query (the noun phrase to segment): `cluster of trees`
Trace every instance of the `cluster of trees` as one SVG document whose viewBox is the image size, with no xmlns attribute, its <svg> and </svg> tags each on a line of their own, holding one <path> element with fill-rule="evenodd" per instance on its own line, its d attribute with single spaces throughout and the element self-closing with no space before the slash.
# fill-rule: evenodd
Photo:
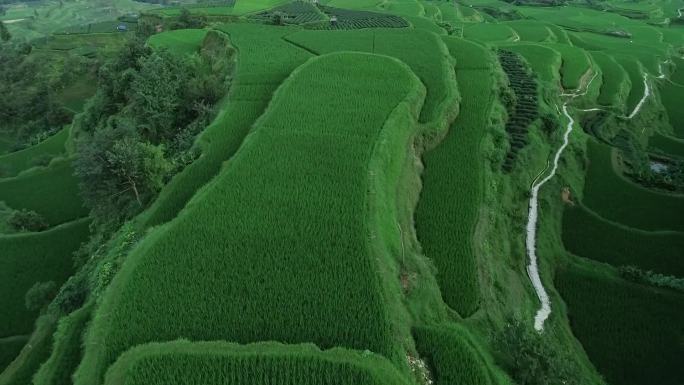
<svg viewBox="0 0 684 385">
<path fill-rule="evenodd" d="M 545 340 L 543 335 L 535 332 L 519 320 L 510 318 L 507 322 L 503 331 L 497 339 L 498 351 L 506 352 L 507 356 L 503 365 L 516 383 L 520 385 L 546 385 L 551 384 L 580 385 L 577 375 L 579 370 L 573 361 L 557 353 Z"/>
<path fill-rule="evenodd" d="M 32 52 L 31 45 L 8 42 L 0 43 L 0 114 L 3 129 L 9 132 L 12 137 L 16 138 L 14 151 L 36 142 L 61 128 L 72 120 L 74 114 L 64 106 L 60 99 L 60 92 L 75 79 L 91 71 L 93 64 L 91 60 L 79 56 L 55 57 L 45 53 Z"/>
<path fill-rule="evenodd" d="M 145 208 L 156 195 L 167 180 L 197 156 L 192 147 L 195 137 L 209 122 L 212 117 L 213 106 L 224 94 L 228 85 L 230 65 L 224 52 L 208 52 L 204 50 L 200 55 L 183 57 L 164 51 L 153 51 L 145 44 L 144 39 L 137 37 L 128 42 L 119 54 L 100 68 L 98 90 L 96 94 L 89 102 L 84 113 L 77 118 L 75 124 L 80 136 L 77 140 L 77 156 L 75 168 L 86 205 L 91 209 L 97 223 L 115 226 Z"/>
</svg>

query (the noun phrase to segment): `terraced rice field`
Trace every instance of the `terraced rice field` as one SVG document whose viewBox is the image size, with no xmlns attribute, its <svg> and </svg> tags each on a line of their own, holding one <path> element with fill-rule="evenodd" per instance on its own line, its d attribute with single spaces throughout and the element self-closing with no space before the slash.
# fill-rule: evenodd
<svg viewBox="0 0 684 385">
<path fill-rule="evenodd" d="M 88 212 L 79 196 L 78 181 L 74 175 L 70 159 L 57 159 L 45 168 L 37 168 L 10 178 L 0 179 L 0 201 L 4 201 L 7 205 L 14 209 L 23 209 L 32 210 L 43 216 L 50 225 L 56 225 L 71 221 L 86 216 Z"/>
<path fill-rule="evenodd" d="M 583 204 L 604 218 L 613 221 L 638 229 L 650 231 L 684 231 L 684 223 L 681 219 L 684 209 L 684 198 L 678 196 L 663 194 L 651 191 L 637 185 L 617 174 L 613 166 L 613 155 L 610 147 L 591 141 L 588 146 L 590 163 L 587 172 L 587 180 L 584 191 Z"/>
<path fill-rule="evenodd" d="M 575 2 L 562 5 L 481 0 L 458 2 L 419 0 L 240 0 L 212 3 L 187 0 L 169 5 L 116 0 L 112 3 L 74 1 L 5 6 L 12 43 L 32 39 L 33 51 L 88 65 L 88 75 L 48 91 L 78 115 L 73 123 L 37 145 L 10 153 L 23 132 L 0 122 L 0 233 L 0 281 L 0 385 L 277 384 L 681 385 L 683 348 L 684 196 L 643 187 L 653 179 L 680 188 L 684 141 L 684 58 L 684 29 L 675 17 L 682 0 Z M 72 162 L 81 150 L 72 141 L 87 140 L 85 118 L 93 109 L 96 80 L 116 59 L 137 78 L 147 76 L 135 69 L 140 61 L 119 51 L 144 23 L 165 30 L 147 38 L 149 48 L 169 51 L 173 60 L 197 61 L 217 39 L 225 44 L 228 66 L 223 100 L 193 107 L 216 114 L 207 126 L 157 144 L 176 168 L 161 176 L 162 190 L 144 211 L 118 224 L 83 206 Z M 52 305 L 27 311 L 25 295 L 35 283 L 53 280 L 59 286 L 72 277 Z M 50 224 L 46 231 L 14 234 L 10 219 L 16 209 L 34 210 Z M 542 292 L 550 295 L 550 312 L 542 328 L 534 322 Z M 138 111 L 133 107 L 100 121 L 113 129 L 122 117 L 136 122 Z M 668 163 L 667 174 L 648 174 L 651 159 Z M 176 29 L 185 8 L 198 29 Z M 530 197 L 530 185 L 545 175 L 544 186 Z M 641 278 L 625 274 L 624 266 L 640 268 Z M 207 85 L 199 82 L 187 88 L 192 97 Z M 525 227 L 525 217 L 539 215 L 535 228 Z M 109 31 L 124 22 L 131 32 Z"/>
<path fill-rule="evenodd" d="M 366 349 L 394 358 L 396 353 L 377 265 L 388 251 L 380 225 L 392 220 L 392 209 L 383 205 L 392 201 L 392 190 L 411 136 L 424 91 L 417 78 L 404 65 L 394 59 L 366 54 L 330 54 L 308 62 L 297 70 L 279 90 L 266 115 L 262 118 L 228 167 L 191 202 L 178 218 L 145 239 L 125 264 L 95 317 L 87 340 L 108 341 L 104 344 L 87 344 L 83 362 L 76 375 L 77 385 L 101 381 L 105 369 L 127 348 L 143 343 L 184 337 L 196 340 L 228 339 L 243 343 L 274 339 L 290 343 L 313 341 L 322 348 L 341 346 L 354 349 Z M 202 249 L 183 241 L 189 234 L 202 240 Z M 168 278 L 159 283 L 157 264 L 163 263 Z M 352 71 L 365 81 L 349 82 Z M 362 104 L 373 103 L 374 109 L 358 109 Z M 313 231 L 316 236 L 300 237 Z M 199 220 L 208 226 L 196 226 Z"/>
<path fill-rule="evenodd" d="M 455 69 L 462 99 L 459 115 L 438 147 L 424 155 L 423 191 L 416 212 L 416 231 L 426 256 L 434 261 L 439 271 L 437 276 L 444 301 L 453 309 L 463 316 L 471 315 L 480 306 L 480 284 L 478 276 L 478 263 L 474 243 L 458 241 L 473 238 L 479 214 L 483 190 L 483 164 L 480 158 L 480 148 L 485 132 L 494 97 L 494 86 L 490 71 L 493 61 L 491 54 L 478 44 L 455 38 L 443 38 L 457 64 Z M 460 199 L 443 199 L 457 194 Z M 458 151 L 465 145 L 470 151 Z M 469 59 L 478 66 L 468 66 Z"/>
<path fill-rule="evenodd" d="M 680 361 L 682 349 L 681 344 L 681 326 L 684 322 L 684 294 L 640 285 L 624 281 L 609 274 L 587 268 L 574 266 L 557 273 L 556 286 L 568 306 L 568 316 L 574 332 L 594 364 L 610 383 L 632 385 L 654 383 L 676 385 L 684 374 Z"/>
<path fill-rule="evenodd" d="M 578 207 L 566 209 L 563 216 L 563 228 L 562 235 L 565 248 L 570 252 L 576 255 L 608 263 L 614 266 L 635 266 L 645 270 L 650 270 L 666 275 L 684 276 L 684 265 L 681 261 L 681 254 L 684 249 L 684 233 L 678 232 L 650 232 L 638 230 L 607 221 L 583 207 Z"/>
<path fill-rule="evenodd" d="M 29 334 L 33 328 L 33 322 L 38 315 L 38 311 L 25 309 L 24 295 L 35 283 L 51 281 L 61 284 L 73 273 L 73 266 L 72 253 L 87 239 L 89 221 L 85 219 L 65 224 L 43 232 L 9 235 L 0 235 L 0 247 L 3 252 L 3 256 L 0 260 L 0 294 L 3 299 L 3 305 L 0 309 L 0 316 L 4 321 L 0 326 L 0 338 Z"/>
</svg>

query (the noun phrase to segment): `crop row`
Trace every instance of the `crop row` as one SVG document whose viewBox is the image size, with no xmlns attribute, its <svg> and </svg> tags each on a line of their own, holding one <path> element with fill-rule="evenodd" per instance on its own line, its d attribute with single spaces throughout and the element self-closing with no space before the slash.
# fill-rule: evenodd
<svg viewBox="0 0 684 385">
<path fill-rule="evenodd" d="M 406 63 L 425 85 L 427 90 L 427 96 L 419 117 L 420 123 L 435 122 L 447 122 L 449 118 L 447 112 L 454 106 L 457 93 L 457 87 L 453 77 L 453 69 L 449 62 L 448 53 L 442 42 L 435 34 L 420 30 L 397 29 L 368 31 L 304 31 L 286 36 L 287 40 L 318 53 L 327 53 L 345 50 L 370 52 L 394 57 Z"/>
<path fill-rule="evenodd" d="M 574 334 L 578 339 L 592 362 L 609 383 L 629 385 L 678 385 L 684 377 L 684 368 L 681 364 L 684 317 L 684 294 L 641 285 L 625 281 L 595 267 L 571 266 L 556 273 L 555 285 L 568 307 L 568 316 Z"/>
<path fill-rule="evenodd" d="M 323 348 L 338 346 L 370 351 L 397 358 L 399 350 L 394 341 L 378 263 L 387 259 L 375 221 L 387 221 L 389 201 L 376 202 L 369 200 L 382 193 L 374 180 L 394 173 L 394 168 L 404 165 L 408 143 L 414 132 L 414 115 L 424 94 L 419 81 L 403 63 L 389 57 L 355 53 L 322 55 L 298 68 L 279 89 L 267 110 L 227 167 L 204 188 L 173 221 L 147 236 L 130 255 L 108 289 L 92 322 L 82 365 L 76 373 L 76 384 L 100 384 L 105 370 L 121 353 L 133 346 L 152 341 L 168 341 L 182 337 L 198 340 L 227 340 L 243 343 L 271 340 L 289 343 L 312 342 Z M 391 119 L 391 130 L 383 130 L 387 119 Z"/>
<path fill-rule="evenodd" d="M 510 147 L 503 164 L 503 170 L 507 172 L 512 170 L 515 164 L 518 154 L 528 143 L 528 131 L 531 124 L 538 119 L 539 115 L 538 108 L 538 85 L 535 76 L 529 72 L 527 65 L 520 55 L 507 50 L 499 50 L 498 53 L 501 65 L 509 80 L 509 87 L 513 91 L 515 98 L 513 102 L 506 106 L 508 113 L 508 119 L 505 126 L 505 129 L 509 135 Z"/>
<path fill-rule="evenodd" d="M 387 359 L 377 355 L 337 348 L 323 351 L 312 345 L 286 345 L 271 343 L 240 345 L 224 342 L 202 342 L 177 341 L 165 343 L 153 343 L 137 347 L 125 353 L 108 371 L 105 385 L 145 385 L 168 384 L 209 385 L 231 384 L 236 385 L 308 385 L 404 385 L 409 384 Z"/>
<path fill-rule="evenodd" d="M 618 266 L 634 265 L 644 270 L 650 270 L 667 275 L 684 276 L 684 264 L 680 261 L 684 250 L 684 233 L 672 232 L 645 232 L 618 225 L 607 221 L 582 206 L 566 208 L 563 215 L 562 230 L 562 237 L 565 248 L 573 254 Z"/>
<path fill-rule="evenodd" d="M 314 24 L 306 28 L 319 29 L 334 29 L 332 30 L 343 29 L 382 28 L 404 28 L 409 27 L 409 23 L 401 17 L 395 15 L 385 14 L 367 11 L 349 10 L 326 6 L 319 6 L 320 10 L 330 17 L 334 17 L 338 20 L 334 23 Z"/>
<path fill-rule="evenodd" d="M 468 384 L 485 385 L 500 385 L 509 383 L 503 374 L 493 365 L 492 360 L 486 353 L 483 348 L 476 343 L 474 338 L 463 325 L 456 324 L 444 324 L 446 325 L 416 327 L 413 332 L 416 343 L 416 347 L 421 357 L 430 363 L 431 374 L 436 385 Z"/>
</svg>

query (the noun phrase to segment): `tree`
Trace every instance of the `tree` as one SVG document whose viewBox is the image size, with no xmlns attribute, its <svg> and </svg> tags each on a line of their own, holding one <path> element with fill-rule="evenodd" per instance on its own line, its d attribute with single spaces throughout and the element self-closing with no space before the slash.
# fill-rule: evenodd
<svg viewBox="0 0 684 385">
<path fill-rule="evenodd" d="M 25 209 L 13 211 L 11 216 L 7 219 L 7 223 L 16 231 L 41 231 L 46 229 L 50 226 L 43 217 L 34 211 L 32 211 Z"/>
<path fill-rule="evenodd" d="M 543 336 L 533 331 L 527 326 L 518 320 L 509 318 L 502 334 L 497 338 L 498 351 L 507 353 L 507 359 L 504 365 L 518 385 L 544 385 L 555 384 L 580 385 L 575 378 L 578 370 L 576 364 L 552 349 Z"/>
<path fill-rule="evenodd" d="M 173 138 L 177 133 L 179 112 L 183 98 L 183 92 L 189 70 L 182 61 L 167 53 L 153 53 L 147 57 L 140 59 L 140 70 L 134 76 L 131 86 L 131 93 L 132 109 L 138 123 L 138 127 L 146 138 L 153 143 L 159 143 L 163 140 Z"/>
<path fill-rule="evenodd" d="M 4 23 L 5 22 L 0 21 L 0 40 L 3 40 L 1 41 L 6 42 L 10 40 L 12 36 L 11 35 L 6 26 Z"/>
<path fill-rule="evenodd" d="M 87 206 L 93 210 L 95 217 L 103 221 L 121 221 L 140 211 L 157 193 L 161 188 L 165 177 L 171 169 L 171 163 L 164 158 L 163 147 L 145 142 L 136 131 L 136 123 L 129 118 L 115 116 L 103 127 L 96 129 L 92 136 L 87 135 L 79 139 L 77 146 L 77 157 L 74 164 L 76 173 L 80 180 L 81 191 Z"/>
<path fill-rule="evenodd" d="M 132 194 L 141 209 L 146 201 L 160 190 L 163 185 L 164 178 L 171 168 L 169 164 L 164 157 L 162 147 L 138 141 L 130 136 L 115 142 L 111 150 L 106 153 L 106 163 L 118 181 L 116 194 Z"/>
<path fill-rule="evenodd" d="M 25 295 L 25 305 L 28 310 L 32 311 L 36 311 L 41 309 L 48 304 L 55 295 L 58 287 L 54 281 L 49 281 L 47 282 L 37 282 L 29 289 Z"/>
</svg>

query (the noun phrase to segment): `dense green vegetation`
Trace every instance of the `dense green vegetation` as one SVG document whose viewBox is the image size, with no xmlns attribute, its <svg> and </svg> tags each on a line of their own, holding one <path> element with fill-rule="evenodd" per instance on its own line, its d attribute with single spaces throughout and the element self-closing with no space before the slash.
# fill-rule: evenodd
<svg viewBox="0 0 684 385">
<path fill-rule="evenodd" d="M 508 114 L 508 118 L 505 128 L 509 136 L 510 146 L 503 164 L 503 170 L 509 172 L 514 168 L 519 153 L 529 142 L 528 133 L 531 124 L 535 122 L 539 117 L 538 84 L 535 76 L 529 72 L 528 66 L 521 56 L 513 52 L 501 49 L 498 53 L 499 60 L 508 80 L 512 96 L 504 101 Z"/>
<path fill-rule="evenodd" d="M 276 383 L 286 385 L 312 384 L 329 385 L 348 384 L 371 385 L 380 384 L 403 385 L 408 383 L 387 360 L 375 354 L 339 349 L 323 351 L 312 345 L 285 345 L 270 343 L 247 345 L 240 345 L 221 342 L 202 342 L 177 341 L 162 344 L 158 343 L 143 345 L 126 352 L 108 371 L 105 385 L 126 384 L 161 384 L 176 383 L 216 385 L 225 383 L 228 378 L 232 384 L 259 385 Z"/>
<path fill-rule="evenodd" d="M 73 272 L 73 263 L 72 254 L 87 238 L 89 220 L 78 220 L 41 233 L 33 233 L 9 235 L 0 235 L 0 248 L 3 252 L 0 262 L 0 291 L 3 305 L 0 309 L 0 316 L 3 321 L 0 325 L 0 337 L 29 334 L 32 330 L 33 322 L 41 309 L 30 310 L 25 308 L 24 295 L 35 283 L 53 281 L 62 284 Z"/>
<path fill-rule="evenodd" d="M 629 77 L 624 69 L 613 57 L 601 52 L 593 52 L 592 56 L 600 68 L 603 76 L 603 80 L 598 100 L 599 104 L 607 106 L 620 106 L 623 102 L 626 96 L 629 95 L 630 83 Z"/>
<path fill-rule="evenodd" d="M 446 112 L 453 108 L 452 104 L 456 90 L 451 86 L 453 81 L 453 71 L 448 60 L 448 52 L 439 38 L 431 33 L 423 31 L 393 30 L 375 30 L 370 34 L 362 31 L 344 32 L 301 32 L 288 36 L 288 40 L 312 50 L 317 53 L 325 53 L 343 50 L 360 50 L 395 57 L 405 62 L 422 81 L 425 85 L 427 90 L 427 96 L 419 118 L 422 123 L 431 122 L 444 124 L 443 119 L 448 119 L 451 114 Z"/>
<path fill-rule="evenodd" d="M 492 363 L 490 358 L 475 341 L 473 336 L 462 326 L 456 324 L 452 325 L 425 327 L 417 327 L 414 332 L 419 353 L 429 362 L 436 385 L 462 384 L 483 385 L 501 385 L 508 384 L 510 380 L 503 375 Z"/>
<path fill-rule="evenodd" d="M 219 171 L 223 162 L 231 157 L 237 150 L 253 124 L 264 111 L 278 85 L 298 66 L 312 55 L 308 52 L 283 41 L 282 36 L 293 31 L 288 28 L 281 28 L 252 24 L 232 24 L 224 27 L 224 31 L 230 35 L 231 43 L 237 47 L 239 64 L 236 68 L 228 98 L 220 103 L 220 109 L 216 117 L 198 137 L 196 145 L 203 154 L 173 178 L 160 193 L 159 197 L 144 214 L 145 221 L 151 225 L 163 223 L 175 217 L 200 187 L 210 181 Z"/>
<path fill-rule="evenodd" d="M 64 128 L 53 135 L 35 145 L 28 148 L 4 155 L 0 155 L 0 177 L 11 177 L 29 168 L 39 166 L 45 166 L 55 157 L 65 152 L 65 145 L 70 133 L 69 128 Z"/>
<path fill-rule="evenodd" d="M 611 384 L 678 384 L 684 374 L 681 364 L 682 342 L 682 325 L 684 321 L 684 294 L 639 285 L 616 278 L 601 269 L 594 270 L 586 267 L 572 266 L 557 272 L 556 285 L 568 307 L 568 315 L 574 332 L 593 362 Z"/>
<path fill-rule="evenodd" d="M 114 281 L 95 318 L 87 340 L 107 341 L 103 344 L 86 344 L 85 358 L 77 374 L 76 384 L 98 382 L 107 366 L 125 349 L 141 343 L 185 337 L 202 340 L 227 339 L 243 343 L 265 340 L 276 340 L 292 343 L 312 341 L 323 348 L 335 346 L 369 350 L 394 358 L 396 354 L 376 264 L 386 251 L 384 242 L 368 237 L 381 235 L 378 221 L 392 220 L 392 199 L 366 202 L 367 190 L 375 191 L 377 200 L 385 197 L 381 180 L 392 184 L 415 128 L 412 121 L 423 94 L 417 79 L 400 62 L 384 57 L 365 54 L 330 54 L 311 61 L 296 71 L 280 89 L 269 109 L 229 166 L 171 223 L 148 236 L 128 260 Z M 186 235 L 205 240 L 202 248 L 184 241 Z M 159 282 L 157 264 L 163 263 L 168 278 Z M 364 77 L 363 81 L 348 81 L 351 72 Z M 358 109 L 360 103 L 373 103 L 373 109 Z M 313 232 L 317 235 L 303 238 L 299 235 Z M 347 325 L 365 325 L 351 330 Z M 337 194 L 344 187 L 346 195 Z"/>
<path fill-rule="evenodd" d="M 480 149 L 493 101 L 494 84 L 489 72 L 494 62 L 491 54 L 478 44 L 455 38 L 444 38 L 445 42 L 457 63 L 455 70 L 462 99 L 459 115 L 440 144 L 424 156 L 423 190 L 416 212 L 416 231 L 426 256 L 434 261 L 438 269 L 437 276 L 444 301 L 462 316 L 471 315 L 479 306 L 480 287 L 477 270 L 477 260 L 473 244 L 462 240 L 472 239 L 478 217 L 483 187 L 481 154 Z M 466 66 L 469 60 L 474 61 L 479 67 Z M 460 199 L 444 199 L 453 194 L 458 194 Z M 463 146 L 471 150 L 467 151 L 458 150 Z"/>
<path fill-rule="evenodd" d="M 156 39 L 152 46 L 167 47 L 173 51 L 151 49 L 138 39 L 131 40 L 118 56 L 103 66 L 99 72 L 100 82 L 98 92 L 90 101 L 86 110 L 76 122 L 80 133 L 77 143 L 75 170 L 80 180 L 80 188 L 86 204 L 100 221 L 119 223 L 144 209 L 161 189 L 165 180 L 191 162 L 197 155 L 192 148 L 195 137 L 214 115 L 212 106 L 220 100 L 225 92 L 232 64 L 229 59 L 231 48 L 219 32 L 185 31 L 172 32 L 166 40 Z M 198 41 L 203 41 L 200 53 L 188 59 L 179 54 L 187 50 L 190 40 L 199 48 Z"/>
<path fill-rule="evenodd" d="M 668 273 L 684 277 L 684 265 L 681 260 L 681 254 L 684 249 L 684 233 L 674 232 L 649 232 L 637 230 L 609 222 L 593 213 L 584 207 L 579 206 L 566 209 L 563 216 L 563 242 L 567 250 L 579 256 L 609 263 L 615 266 L 635 265 L 645 270 L 651 270 L 661 273 Z"/>
<path fill-rule="evenodd" d="M 676 361 L 682 356 L 684 150 L 682 0 L 461 1 L 399 0 L 37 0 L 0 2 L 0 301 L 0 385 L 230 383 L 574 385 L 680 385 L 684 375 Z M 550 316 L 544 314 L 546 293 L 550 300 Z"/>
<path fill-rule="evenodd" d="M 681 219 L 684 212 L 684 198 L 676 195 L 669 195 L 648 190 L 636 184 L 617 174 L 613 164 L 613 151 L 611 147 L 591 140 L 588 144 L 589 166 L 587 172 L 587 180 L 584 190 L 583 204 L 604 218 L 613 221 L 638 229 L 654 231 L 661 230 L 684 231 L 684 223 Z"/>
<path fill-rule="evenodd" d="M 0 179 L 0 201 L 3 201 L 13 209 L 25 209 L 34 211 L 46 219 L 48 225 L 58 225 L 87 215 L 87 211 L 79 197 L 78 180 L 73 174 L 72 159 L 55 159 L 48 167 L 33 169 L 15 177 Z"/>
</svg>

